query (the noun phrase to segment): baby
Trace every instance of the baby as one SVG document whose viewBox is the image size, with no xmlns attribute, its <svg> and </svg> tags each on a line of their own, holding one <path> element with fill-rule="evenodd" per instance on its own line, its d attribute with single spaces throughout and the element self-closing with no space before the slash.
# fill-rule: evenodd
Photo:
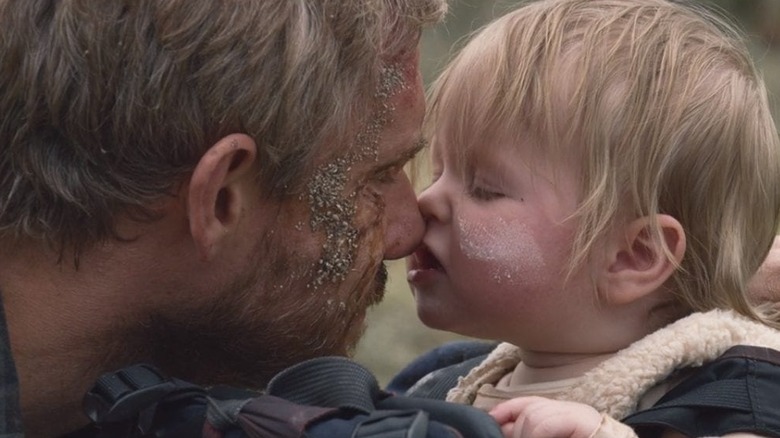
<svg viewBox="0 0 780 438">
<path fill-rule="evenodd" d="M 770 113 L 765 87 L 738 32 L 717 15 L 692 4 L 660 0 L 542 0 L 525 5 L 482 29 L 451 62 L 432 89 L 429 112 L 433 182 L 419 197 L 419 206 L 428 224 L 422 247 L 408 260 L 408 277 L 422 322 L 431 327 L 474 337 L 504 341 L 483 360 L 462 373 L 446 399 L 491 411 L 508 436 L 619 436 L 668 432 L 696 436 L 740 432 L 777 436 L 780 431 L 780 405 L 761 407 L 760 400 L 780 402 L 780 320 L 767 308 L 751 304 L 745 286 L 772 246 L 780 210 L 780 142 Z M 751 407 L 721 406 L 700 394 L 709 383 L 731 379 L 750 389 Z M 702 404 L 681 409 L 675 390 Z M 410 390 L 410 394 L 442 375 L 438 369 Z"/>
</svg>

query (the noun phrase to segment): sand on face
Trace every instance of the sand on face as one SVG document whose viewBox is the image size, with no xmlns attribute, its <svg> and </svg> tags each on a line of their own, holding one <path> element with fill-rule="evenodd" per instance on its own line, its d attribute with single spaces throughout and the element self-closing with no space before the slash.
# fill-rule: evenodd
<svg viewBox="0 0 780 438">
<path fill-rule="evenodd" d="M 493 267 L 490 273 L 492 279 L 497 283 L 517 284 L 522 276 L 526 278 L 545 265 L 538 243 L 526 225 L 517 220 L 507 221 L 500 217 L 489 226 L 483 223 L 467 223 L 459 220 L 460 240 L 460 249 L 467 258 L 478 261 L 490 262 Z"/>
</svg>

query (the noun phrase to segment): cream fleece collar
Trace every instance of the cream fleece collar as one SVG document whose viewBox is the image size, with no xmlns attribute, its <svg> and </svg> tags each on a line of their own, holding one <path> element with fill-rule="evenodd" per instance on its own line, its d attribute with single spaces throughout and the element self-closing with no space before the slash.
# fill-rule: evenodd
<svg viewBox="0 0 780 438">
<path fill-rule="evenodd" d="M 584 375 L 581 381 L 571 388 L 568 395 L 562 398 L 587 404 L 615 418 L 622 418 L 634 411 L 641 396 L 649 389 L 669 376 L 675 370 L 691 366 L 699 366 L 718 357 L 731 347 L 737 345 L 761 346 L 780 350 L 780 332 L 771 328 L 730 311 L 714 310 L 704 313 L 696 313 L 675 322 L 639 340 Z M 520 362 L 520 350 L 510 343 L 502 343 L 495 348 L 484 361 L 459 380 L 458 385 L 449 391 L 447 401 L 470 404 L 481 386 L 488 383 L 494 384 Z"/>
</svg>

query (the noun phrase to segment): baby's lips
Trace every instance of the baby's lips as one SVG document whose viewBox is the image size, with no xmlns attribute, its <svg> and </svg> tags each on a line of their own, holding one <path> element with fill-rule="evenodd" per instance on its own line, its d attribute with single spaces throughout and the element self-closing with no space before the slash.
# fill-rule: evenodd
<svg viewBox="0 0 780 438">
<path fill-rule="evenodd" d="M 444 268 L 427 246 L 423 245 L 409 258 L 407 277 L 407 281 L 413 286 L 412 289 L 425 288 L 430 286 L 441 279 L 441 276 L 445 274 Z"/>
<path fill-rule="evenodd" d="M 423 244 L 415 251 L 412 257 L 411 269 L 420 270 L 442 270 L 442 265 L 425 244 Z"/>
</svg>

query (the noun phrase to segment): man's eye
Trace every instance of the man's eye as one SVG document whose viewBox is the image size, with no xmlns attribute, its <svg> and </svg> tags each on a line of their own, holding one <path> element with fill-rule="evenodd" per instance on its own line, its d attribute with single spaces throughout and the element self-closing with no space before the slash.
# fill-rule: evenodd
<svg viewBox="0 0 780 438">
<path fill-rule="evenodd" d="M 401 170 L 400 168 L 392 168 L 390 169 L 386 169 L 379 172 L 374 175 L 373 180 L 381 184 L 391 184 L 396 181 L 398 175 Z"/>
</svg>

